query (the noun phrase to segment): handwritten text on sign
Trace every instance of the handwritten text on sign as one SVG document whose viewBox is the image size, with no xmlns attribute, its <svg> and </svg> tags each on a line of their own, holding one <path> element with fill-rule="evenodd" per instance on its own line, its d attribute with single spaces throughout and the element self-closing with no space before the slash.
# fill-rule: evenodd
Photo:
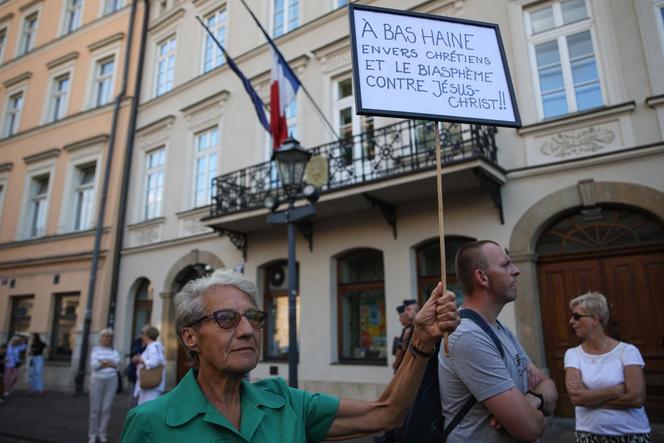
<svg viewBox="0 0 664 443">
<path fill-rule="evenodd" d="M 390 115 L 391 112 L 447 120 L 487 121 L 511 126 L 520 124 L 508 74 L 504 66 L 498 32 L 494 25 L 471 22 L 448 21 L 438 16 L 431 18 L 419 15 L 408 15 L 367 7 L 353 6 L 351 20 L 354 25 L 353 41 L 355 82 L 359 113 Z"/>
</svg>

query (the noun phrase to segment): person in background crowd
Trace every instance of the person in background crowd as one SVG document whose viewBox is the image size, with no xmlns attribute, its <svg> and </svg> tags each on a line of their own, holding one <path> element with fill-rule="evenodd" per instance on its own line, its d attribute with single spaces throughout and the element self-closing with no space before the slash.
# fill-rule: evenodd
<svg viewBox="0 0 664 443">
<path fill-rule="evenodd" d="M 6 351 L 5 361 L 4 383 L 4 397 L 8 397 L 11 393 L 14 385 L 18 379 L 19 366 L 21 365 L 20 353 L 26 350 L 27 346 L 26 344 L 20 336 L 14 336 L 10 341 Z"/>
<path fill-rule="evenodd" d="M 134 357 L 137 357 L 145 351 L 145 346 L 141 337 L 137 337 L 132 343 L 130 351 L 130 360 L 125 370 L 125 375 L 127 376 L 128 382 L 129 401 L 130 407 L 135 407 L 138 403 L 138 398 L 136 393 L 135 395 L 135 388 L 137 381 L 137 367 L 134 361 Z"/>
<path fill-rule="evenodd" d="M 41 339 L 40 335 L 37 333 L 33 333 L 30 345 L 30 349 L 29 353 L 30 357 L 28 377 L 29 379 L 30 395 L 43 395 L 43 374 L 44 362 L 43 353 L 47 346 Z"/>
<path fill-rule="evenodd" d="M 162 394 L 165 389 L 165 365 L 166 363 L 163 346 L 157 339 L 159 335 L 159 330 L 151 325 L 147 325 L 142 328 L 141 333 L 142 342 L 145 346 L 145 349 L 140 356 L 135 356 L 132 360 L 137 366 L 137 382 L 135 386 L 135 394 L 138 398 L 138 405 L 158 397 Z M 142 389 L 140 386 L 140 376 L 142 368 L 152 369 L 160 366 L 162 367 L 161 383 L 155 388 L 149 389 Z"/>
<path fill-rule="evenodd" d="M 392 355 L 395 356 L 395 360 L 392 365 L 392 366 L 395 373 L 398 367 L 397 361 L 401 361 L 401 355 L 403 351 L 402 345 L 403 343 L 403 337 L 405 329 L 409 323 L 406 315 L 404 306 L 399 304 L 396 308 L 398 314 L 399 320 L 402 326 L 402 331 L 399 337 L 394 337 L 392 351 Z"/>
<path fill-rule="evenodd" d="M 8 344 L 2 343 L 4 344 L 0 344 L 0 392 L 4 392 L 4 381 L 5 363 L 4 365 L 6 355 L 7 345 Z M 0 404 L 4 401 L 1 395 L 0 398 Z"/>
<path fill-rule="evenodd" d="M 373 401 L 362 401 L 309 392 L 289 387 L 282 378 L 268 378 L 252 383 L 243 380 L 244 375 L 258 365 L 262 332 L 266 318 L 265 313 L 257 309 L 255 285 L 243 276 L 229 270 L 217 270 L 210 276 L 190 281 L 175 297 L 175 321 L 177 338 L 198 363 L 198 368 L 191 369 L 175 388 L 162 397 L 134 408 L 128 414 L 121 441 L 125 443 L 152 442 L 186 443 L 201 441 L 299 443 L 356 437 L 399 426 L 414 399 L 428 358 L 432 355 L 435 343 L 447 331 L 453 331 L 459 321 L 452 293 L 443 294 L 442 285 L 438 285 L 417 317 L 408 350 L 400 368 L 379 398 Z"/>
<path fill-rule="evenodd" d="M 90 378 L 89 395 L 90 406 L 89 423 L 89 443 L 96 443 L 98 438 L 102 443 L 108 442 L 107 427 L 113 402 L 117 389 L 118 378 L 117 373 L 120 362 L 120 355 L 113 347 L 113 332 L 111 328 L 100 330 L 99 339 L 99 345 L 93 347 L 91 354 L 91 367 L 92 373 Z"/>
<path fill-rule="evenodd" d="M 396 373 L 402 361 L 409 344 L 413 329 L 414 320 L 419 308 L 416 300 L 412 299 L 406 299 L 401 306 L 403 306 L 403 314 L 400 313 L 400 321 L 403 326 L 401 337 L 401 344 L 402 348 L 400 352 L 398 352 L 393 363 L 393 368 Z"/>
<path fill-rule="evenodd" d="M 639 443 L 650 442 L 650 426 L 644 407 L 646 395 L 643 366 L 644 361 L 638 349 L 634 346 L 614 339 L 606 335 L 605 331 L 609 318 L 609 311 L 606 298 L 598 292 L 588 292 L 570 301 L 569 306 L 572 312 L 570 320 L 571 326 L 575 333 L 583 342 L 579 346 L 567 350 L 564 360 L 566 388 L 571 401 L 575 406 L 576 426 L 576 441 L 580 443 L 623 443 Z"/>
<path fill-rule="evenodd" d="M 517 296 L 517 277 L 520 271 L 511 261 L 505 250 L 495 242 L 486 240 L 468 243 L 462 246 L 457 253 L 455 264 L 457 279 L 464 293 L 464 302 L 461 310 L 462 320 L 456 331 L 449 336 L 449 356 L 446 356 L 442 345 L 438 355 L 438 377 L 445 427 L 457 420 L 458 424 L 450 431 L 447 443 L 476 442 L 500 442 L 535 441 L 544 433 L 546 423 L 544 416 L 552 414 L 558 397 L 554 382 L 533 364 L 516 337 L 496 319 L 505 305 L 514 301 Z M 468 315 L 475 316 L 476 320 L 463 317 L 466 310 Z"/>
</svg>

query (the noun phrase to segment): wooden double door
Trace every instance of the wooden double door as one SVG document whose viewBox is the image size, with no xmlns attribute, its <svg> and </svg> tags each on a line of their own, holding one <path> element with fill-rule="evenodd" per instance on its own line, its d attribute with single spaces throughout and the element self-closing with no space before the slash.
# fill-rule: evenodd
<svg viewBox="0 0 664 443">
<path fill-rule="evenodd" d="M 610 316 L 607 333 L 614 338 L 636 345 L 644 358 L 647 395 L 646 410 L 652 422 L 664 422 L 664 247 L 659 247 L 624 249 L 599 253 L 573 254 L 542 259 L 538 265 L 539 286 L 547 364 L 560 394 L 556 415 L 574 416 L 573 408 L 565 391 L 563 361 L 566 350 L 580 343 L 569 325 L 570 311 L 567 305 L 571 299 L 590 290 L 602 292 L 609 302 Z"/>
</svg>

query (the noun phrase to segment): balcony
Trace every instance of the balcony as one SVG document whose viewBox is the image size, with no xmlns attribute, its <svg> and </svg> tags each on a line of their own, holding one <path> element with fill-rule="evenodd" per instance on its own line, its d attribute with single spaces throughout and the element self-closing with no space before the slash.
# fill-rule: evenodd
<svg viewBox="0 0 664 443">
<path fill-rule="evenodd" d="M 435 151 L 433 123 L 424 121 L 406 120 L 391 125 L 369 130 L 352 137 L 311 148 L 313 154 L 305 176 L 305 181 L 320 186 L 321 198 L 317 206 L 317 217 L 334 216 L 357 209 L 359 205 L 375 204 L 391 206 L 411 200 L 414 194 L 420 198 L 435 197 L 435 172 Z M 205 224 L 223 233 L 244 233 L 267 228 L 263 203 L 267 195 L 276 196 L 282 202 L 286 200 L 285 190 L 280 186 L 275 162 L 266 162 L 215 177 L 212 184 L 213 198 L 209 216 L 203 219 Z M 496 163 L 495 127 L 452 123 L 440 124 L 441 152 L 445 194 L 479 186 L 486 188 L 502 217 L 500 198 L 500 185 L 505 181 L 503 171 Z"/>
</svg>

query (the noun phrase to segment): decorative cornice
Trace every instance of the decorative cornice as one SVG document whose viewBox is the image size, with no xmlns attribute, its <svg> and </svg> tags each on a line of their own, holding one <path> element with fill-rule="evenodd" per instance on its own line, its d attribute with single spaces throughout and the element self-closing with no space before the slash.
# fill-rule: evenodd
<svg viewBox="0 0 664 443">
<path fill-rule="evenodd" d="M 164 217 L 156 217 L 158 218 L 154 218 L 136 223 L 128 225 L 127 224 L 127 229 L 131 231 L 142 228 L 152 226 L 156 226 L 164 224 L 166 222 L 166 218 Z"/>
<path fill-rule="evenodd" d="M 572 114 L 553 120 L 540 122 L 517 129 L 518 135 L 525 135 L 537 132 L 557 129 L 579 123 L 597 119 L 626 113 L 635 111 L 636 104 L 633 100 L 625 103 Z"/>
<path fill-rule="evenodd" d="M 175 116 L 171 114 L 161 118 L 140 128 L 136 130 L 136 136 L 143 137 L 149 134 L 157 131 L 166 127 L 171 126 L 174 122 L 176 118 Z"/>
<path fill-rule="evenodd" d="M 312 52 L 319 61 L 330 55 L 342 50 L 345 51 L 350 50 L 350 36 L 344 36 L 334 41 L 327 43 L 324 45 L 312 50 Z"/>
<path fill-rule="evenodd" d="M 8 162 L 4 163 L 1 163 L 0 166 L 0 173 L 5 172 L 11 171 L 12 170 L 14 165 L 13 164 L 12 162 Z"/>
<path fill-rule="evenodd" d="M 89 138 L 71 143 L 64 146 L 63 150 L 70 152 L 80 149 L 99 144 L 105 144 L 110 138 L 108 134 L 101 134 Z"/>
<path fill-rule="evenodd" d="M 648 106 L 652 108 L 656 108 L 661 106 L 664 105 L 664 94 L 661 95 L 653 96 L 646 98 L 645 102 Z"/>
<path fill-rule="evenodd" d="M 33 163 L 52 158 L 55 158 L 59 156 L 61 151 L 59 148 L 52 148 L 45 151 L 39 153 L 24 157 L 23 159 L 26 164 Z"/>
<path fill-rule="evenodd" d="M 73 51 L 46 63 L 46 65 L 49 70 L 66 63 L 75 60 L 79 57 L 79 52 Z"/>
<path fill-rule="evenodd" d="M 43 0 L 34 0 L 34 1 L 26 3 L 26 4 L 20 7 L 19 6 L 19 11 L 23 13 L 25 11 L 29 9 L 38 4 L 43 2 Z"/>
<path fill-rule="evenodd" d="M 119 32 L 92 43 L 87 46 L 89 51 L 93 52 L 99 49 L 124 39 L 126 34 L 123 32 Z"/>
<path fill-rule="evenodd" d="M 32 76 L 32 72 L 27 71 L 18 75 L 3 82 L 3 87 L 7 88 L 11 87 L 19 83 L 29 80 Z"/>
<path fill-rule="evenodd" d="M 15 13 L 11 12 L 10 13 L 3 15 L 5 16 L 0 17 L 0 23 L 7 21 L 13 18 L 14 14 Z"/>
<path fill-rule="evenodd" d="M 230 94 L 228 90 L 223 90 L 213 95 L 180 109 L 181 113 L 190 115 L 198 112 L 210 106 L 217 104 L 223 104 L 227 101 Z"/>
<path fill-rule="evenodd" d="M 175 9 L 169 13 L 158 19 L 149 26 L 148 32 L 153 33 L 157 33 L 161 31 L 165 28 L 176 22 L 184 16 L 186 12 L 184 8 L 178 8 L 180 9 Z"/>
</svg>

